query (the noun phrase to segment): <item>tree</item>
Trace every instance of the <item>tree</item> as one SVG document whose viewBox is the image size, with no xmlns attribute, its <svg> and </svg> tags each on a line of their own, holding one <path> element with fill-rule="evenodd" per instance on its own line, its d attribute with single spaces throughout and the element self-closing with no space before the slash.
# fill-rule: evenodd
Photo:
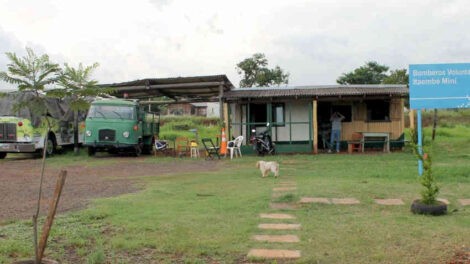
<svg viewBox="0 0 470 264">
<path fill-rule="evenodd" d="M 45 118 L 48 128 L 45 140 L 42 156 L 41 170 L 39 182 L 39 190 L 36 211 L 33 217 L 33 230 L 34 236 L 33 238 L 35 254 L 35 263 L 41 263 L 38 255 L 37 222 L 39 214 L 45 165 L 46 153 L 48 142 L 48 136 L 51 129 L 51 125 L 47 115 L 46 99 L 43 94 L 46 86 L 53 84 L 58 80 L 58 75 L 60 71 L 59 65 L 49 61 L 49 57 L 45 54 L 38 56 L 30 48 L 26 48 L 27 55 L 21 58 L 14 53 L 7 52 L 6 55 L 10 62 L 7 66 L 7 72 L 0 72 L 0 79 L 9 83 L 18 85 L 18 90 L 20 95 L 26 95 L 33 94 L 33 97 L 27 96 L 22 96 L 20 101 L 15 107 L 17 110 L 23 107 L 27 107 L 33 112 Z"/>
<path fill-rule="evenodd" d="M 407 69 L 399 69 L 395 70 L 392 70 L 389 75 L 384 78 L 382 82 L 384 84 L 403 84 L 408 85 L 409 81 L 409 76 L 407 72 Z"/>
<path fill-rule="evenodd" d="M 75 154 L 79 155 L 78 138 L 78 115 L 79 111 L 85 111 L 89 108 L 90 104 L 87 98 L 91 97 L 95 97 L 101 94 L 109 93 L 110 89 L 101 88 L 97 86 L 98 82 L 95 80 L 91 80 L 91 75 L 95 69 L 100 65 L 97 63 L 84 67 L 81 62 L 77 68 L 70 67 L 66 62 L 62 71 L 59 77 L 58 82 L 62 89 L 59 89 L 48 92 L 48 95 L 61 98 L 65 98 L 68 105 L 74 112 L 74 150 Z"/>
<path fill-rule="evenodd" d="M 436 198 L 440 190 L 432 173 L 432 161 L 431 157 L 432 149 L 429 147 L 422 141 L 424 146 L 420 148 L 412 137 L 412 143 L 413 149 L 415 154 L 422 163 L 423 165 L 423 174 L 421 180 L 421 185 L 425 188 L 421 192 L 421 197 L 420 202 L 427 205 L 432 205 L 437 203 Z M 412 131 L 412 133 L 417 134 L 416 131 Z M 422 154 L 425 150 L 428 153 Z M 417 135 L 416 140 L 417 142 Z"/>
<path fill-rule="evenodd" d="M 354 71 L 347 73 L 343 73 L 337 80 L 337 84 L 381 84 L 385 77 L 387 77 L 386 73 L 390 67 L 383 65 L 379 65 L 377 62 L 371 61 L 370 62 L 366 62 L 366 64 L 358 68 L 354 69 Z"/>
<path fill-rule="evenodd" d="M 251 57 L 245 59 L 237 64 L 237 68 L 238 74 L 244 76 L 240 82 L 240 87 L 249 87 L 258 86 L 262 87 L 275 85 L 288 84 L 289 73 L 282 70 L 279 66 L 275 66 L 275 68 L 271 69 L 268 68 L 268 61 L 263 53 L 256 53 Z"/>
<path fill-rule="evenodd" d="M 407 69 L 398 69 L 396 70 L 392 70 L 390 74 L 391 75 L 389 75 L 383 79 L 383 84 L 401 84 L 408 85 L 409 81 L 409 76 L 407 72 Z M 405 98 L 405 106 L 408 107 L 409 107 L 409 97 Z"/>
</svg>

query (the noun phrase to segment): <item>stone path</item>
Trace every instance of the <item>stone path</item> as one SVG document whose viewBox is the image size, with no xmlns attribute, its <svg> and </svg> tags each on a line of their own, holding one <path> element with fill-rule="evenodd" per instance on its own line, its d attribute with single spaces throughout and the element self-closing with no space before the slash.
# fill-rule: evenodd
<svg viewBox="0 0 470 264">
<path fill-rule="evenodd" d="M 400 199 L 374 199 L 375 203 L 382 205 L 404 205 L 404 202 Z"/>
<path fill-rule="evenodd" d="M 300 224 L 293 224 L 275 223 L 263 223 L 258 225 L 258 228 L 262 229 L 279 230 L 299 230 L 301 226 Z"/>
<path fill-rule="evenodd" d="M 355 204 L 360 204 L 360 201 L 355 198 L 332 198 L 332 203 L 335 204 L 342 204 L 346 205 Z"/>
<path fill-rule="evenodd" d="M 260 218 L 277 219 L 296 219 L 296 217 L 288 214 L 275 213 L 273 214 L 260 214 Z"/>
<path fill-rule="evenodd" d="M 301 197 L 299 203 L 302 204 L 318 203 L 323 204 L 330 204 L 347 205 L 360 204 L 359 200 L 355 198 L 337 198 L 315 197 Z M 405 205 L 402 199 L 394 198 L 385 199 L 379 198 L 375 198 L 374 201 L 376 204 L 383 205 Z M 271 208 L 288 209 L 295 209 L 295 206 L 289 206 L 292 208 L 282 208 L 285 207 L 290 207 L 285 204 L 275 204 L 271 203 Z M 470 199 L 456 199 L 462 206 L 470 206 Z M 435 199 L 448 205 L 450 204 L 450 200 L 443 198 Z M 272 195 L 276 198 L 277 196 Z"/>
<path fill-rule="evenodd" d="M 458 202 L 463 206 L 470 206 L 470 199 L 458 199 Z"/>
<path fill-rule="evenodd" d="M 319 203 L 328 204 L 332 203 L 327 199 L 329 198 L 315 197 L 301 197 L 300 203 Z"/>
<path fill-rule="evenodd" d="M 253 238 L 256 240 L 260 241 L 271 242 L 278 242 L 291 243 L 295 243 L 300 241 L 298 237 L 295 235 L 255 235 Z"/>
<path fill-rule="evenodd" d="M 253 257 L 267 259 L 296 259 L 301 257 L 301 253 L 300 250 L 292 250 L 272 249 L 251 249 L 248 254 L 248 257 Z"/>
<path fill-rule="evenodd" d="M 451 204 L 450 203 L 447 199 L 442 198 L 438 198 L 435 200 L 445 203 L 447 205 Z"/>
<path fill-rule="evenodd" d="M 249 251 L 247 256 L 252 258 L 269 259 L 296 259 L 301 257 L 301 253 L 300 250 L 281 249 L 258 249 L 254 248 Z M 297 235 L 291 234 L 270 235 L 262 234 L 253 235 L 253 239 L 257 241 L 271 243 L 287 243 L 292 244 L 300 242 L 300 240 Z M 261 230 L 294 231 L 301 229 L 301 224 L 295 223 L 278 223 L 260 223 L 257 227 Z M 297 189 L 295 182 L 289 181 L 283 181 L 273 189 L 272 197 L 280 197 L 289 194 Z M 284 213 L 262 213 L 258 216 L 262 219 L 283 220 L 294 220 L 297 218 L 293 215 Z M 272 202 L 268 204 L 270 208 L 276 210 L 293 210 L 298 208 L 297 204 L 292 203 Z"/>
<path fill-rule="evenodd" d="M 250 249 L 247 256 L 252 258 L 269 259 L 297 259 L 301 257 L 301 251 L 288 249 L 255 249 Z M 301 197 L 299 204 L 308 204 L 312 203 L 342 205 L 355 205 L 361 203 L 357 198 L 346 198 L 309 197 Z M 299 236 L 293 234 L 279 234 L 273 235 L 269 234 L 255 234 L 252 239 L 260 242 L 294 244 L 300 242 Z M 301 224 L 297 223 L 278 223 L 260 223 L 258 226 L 259 230 L 294 231 L 301 229 Z M 283 181 L 274 187 L 271 197 L 275 198 L 291 194 L 291 192 L 297 190 L 296 183 L 292 181 Z M 298 219 L 291 214 L 272 212 L 274 213 L 262 213 L 258 216 L 262 219 L 269 219 L 273 221 L 292 220 Z M 392 206 L 397 206 L 405 204 L 402 199 L 396 198 L 375 198 L 374 202 L 379 205 Z M 298 203 L 270 202 L 269 207 L 274 210 L 294 210 L 298 208 Z M 470 199 L 458 199 L 457 201 L 463 206 L 470 206 Z M 438 198 L 437 200 L 445 203 L 450 204 L 449 200 L 442 198 Z"/>
</svg>

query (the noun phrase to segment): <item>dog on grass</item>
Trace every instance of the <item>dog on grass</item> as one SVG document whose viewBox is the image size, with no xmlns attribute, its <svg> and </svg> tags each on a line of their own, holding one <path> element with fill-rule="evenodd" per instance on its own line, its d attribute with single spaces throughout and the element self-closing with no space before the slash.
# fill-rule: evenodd
<svg viewBox="0 0 470 264">
<path fill-rule="evenodd" d="M 280 176 L 279 175 L 279 164 L 276 162 L 270 162 L 262 161 L 258 161 L 256 164 L 257 168 L 259 168 L 261 172 L 263 178 L 271 171 L 274 175 L 276 177 Z"/>
</svg>

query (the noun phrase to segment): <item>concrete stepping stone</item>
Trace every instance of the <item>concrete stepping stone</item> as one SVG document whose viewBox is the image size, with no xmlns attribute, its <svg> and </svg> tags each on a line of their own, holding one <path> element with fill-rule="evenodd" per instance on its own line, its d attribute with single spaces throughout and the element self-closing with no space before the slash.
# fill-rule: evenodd
<svg viewBox="0 0 470 264">
<path fill-rule="evenodd" d="M 295 187 L 276 187 L 272 190 L 275 191 L 292 191 L 298 189 Z"/>
<path fill-rule="evenodd" d="M 298 230 L 302 227 L 301 226 L 300 224 L 292 224 L 274 223 L 265 223 L 257 225 L 259 226 L 257 227 L 261 229 L 280 230 Z"/>
<path fill-rule="evenodd" d="M 450 203 L 449 200 L 442 198 L 438 198 L 435 200 L 445 203 L 447 205 L 451 204 Z"/>
<path fill-rule="evenodd" d="M 259 214 L 260 218 L 275 219 L 296 219 L 296 217 L 292 215 L 286 214 L 275 213 L 273 214 Z"/>
<path fill-rule="evenodd" d="M 254 240 L 266 242 L 274 242 L 291 243 L 295 243 L 300 241 L 298 237 L 295 235 L 254 235 L 253 238 Z"/>
<path fill-rule="evenodd" d="M 469 206 L 470 204 L 470 199 L 458 199 L 458 202 L 463 206 Z"/>
<path fill-rule="evenodd" d="M 301 253 L 300 250 L 292 250 L 272 249 L 251 249 L 248 254 L 248 257 L 262 258 L 265 259 L 296 259 L 301 257 Z"/>
<path fill-rule="evenodd" d="M 315 197 L 301 197 L 301 200 L 299 202 L 304 204 L 311 203 L 319 203 L 328 204 L 332 203 L 327 199 L 329 198 Z"/>
<path fill-rule="evenodd" d="M 280 192 L 276 193 L 272 193 L 272 195 L 270 195 L 274 198 L 277 198 L 282 196 L 286 194 L 282 193 L 278 193 Z"/>
<path fill-rule="evenodd" d="M 297 205 L 296 204 L 288 203 L 270 203 L 269 206 L 272 209 L 285 209 L 290 210 L 297 209 Z"/>
<path fill-rule="evenodd" d="M 342 204 L 346 205 L 355 204 L 360 204 L 360 201 L 355 198 L 332 198 L 332 203 L 335 204 Z"/>
<path fill-rule="evenodd" d="M 374 199 L 374 200 L 376 204 L 385 205 L 404 205 L 404 202 L 400 199 Z"/>
</svg>

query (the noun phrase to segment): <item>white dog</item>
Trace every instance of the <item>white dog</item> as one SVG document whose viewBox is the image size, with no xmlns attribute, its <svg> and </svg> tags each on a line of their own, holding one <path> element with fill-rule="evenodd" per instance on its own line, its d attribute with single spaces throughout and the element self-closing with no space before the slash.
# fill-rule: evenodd
<svg viewBox="0 0 470 264">
<path fill-rule="evenodd" d="M 276 162 L 270 162 L 262 161 L 258 161 L 256 164 L 257 168 L 259 168 L 262 174 L 262 177 L 265 177 L 269 172 L 270 170 L 274 175 L 276 177 L 280 176 L 279 175 L 279 164 Z"/>
</svg>

